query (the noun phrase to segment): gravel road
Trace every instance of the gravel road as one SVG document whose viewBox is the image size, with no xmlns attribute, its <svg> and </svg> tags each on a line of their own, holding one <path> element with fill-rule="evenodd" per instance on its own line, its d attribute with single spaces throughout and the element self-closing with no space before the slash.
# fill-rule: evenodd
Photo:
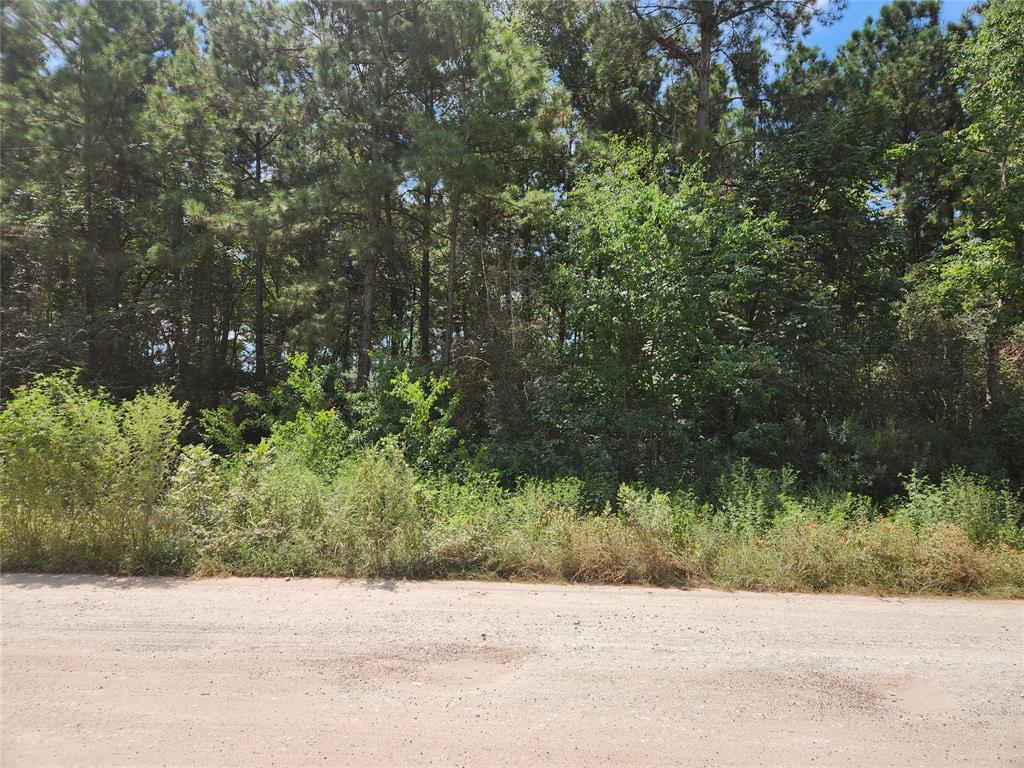
<svg viewBox="0 0 1024 768">
<path fill-rule="evenodd" d="M 465 582 L 375 583 L 328 580 L 178 579 L 8 575 L 2 578 L 1 761 L 6 768 L 25 766 L 597 766 L 1024 766 L 1024 602 L 742 593 L 637 588 Z"/>
</svg>

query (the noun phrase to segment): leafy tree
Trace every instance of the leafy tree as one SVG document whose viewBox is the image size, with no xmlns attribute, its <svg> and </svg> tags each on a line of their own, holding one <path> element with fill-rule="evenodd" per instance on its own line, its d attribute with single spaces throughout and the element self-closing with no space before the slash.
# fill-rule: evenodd
<svg viewBox="0 0 1024 768">
<path fill-rule="evenodd" d="M 959 43 L 957 71 L 965 84 L 963 102 L 970 121 L 966 127 L 948 133 L 947 158 L 951 159 L 961 190 L 958 200 L 959 216 L 949 232 L 943 254 L 930 264 L 920 283 L 945 315 L 963 318 L 983 348 L 984 408 L 999 420 L 998 440 L 1006 458 L 1017 456 L 1022 445 L 1020 428 L 1024 421 L 1024 393 L 1020 371 L 1020 347 L 1024 334 L 1024 118 L 1024 56 L 1018 43 L 1024 28 L 1022 3 L 1006 0 L 988 4 L 983 21 L 975 36 Z M 1000 380 L 1006 380 L 1007 391 L 1001 392 Z"/>
<path fill-rule="evenodd" d="M 390 216 L 400 171 L 400 137 L 407 104 L 403 82 L 406 57 L 402 55 L 411 28 L 413 3 L 355 2 L 323 6 L 310 2 L 303 8 L 314 35 L 313 87 L 316 95 L 315 118 L 321 126 L 321 150 L 326 156 L 332 178 L 329 183 L 351 200 L 365 224 L 361 232 L 352 233 L 350 243 L 362 275 L 356 389 L 364 388 L 370 373 L 371 352 L 374 342 L 374 319 L 378 272 L 385 255 L 394 245 L 393 233 L 384 225 Z"/>
<path fill-rule="evenodd" d="M 275 0 L 215 0 L 208 4 L 204 24 L 209 43 L 211 67 L 218 86 L 214 107 L 230 127 L 230 142 L 226 153 L 230 164 L 234 197 L 238 202 L 232 209 L 233 225 L 241 232 L 243 246 L 252 260 L 253 282 L 253 325 L 254 371 L 257 382 L 262 382 L 267 374 L 266 351 L 266 286 L 267 254 L 276 212 L 273 198 L 276 174 L 280 165 L 279 149 L 286 144 L 287 132 L 293 131 L 296 116 L 294 87 L 296 59 L 301 43 L 290 23 L 283 6 Z"/>
<path fill-rule="evenodd" d="M 510 0 L 504 3 L 456 0 L 211 0 L 196 9 L 186 1 L 11 0 L 3 5 L 0 85 L 0 308 L 4 397 L 39 374 L 75 367 L 118 399 L 155 385 L 171 388 L 198 416 L 185 439 L 207 435 L 256 474 L 276 448 L 302 456 L 302 471 L 330 475 L 357 442 L 400 435 L 409 459 L 433 470 L 473 459 L 503 476 L 583 474 L 585 497 L 662 508 L 655 497 L 618 491 L 621 482 L 695 480 L 711 488 L 724 465 L 793 467 L 805 478 L 884 496 L 907 491 L 901 473 L 938 481 L 953 463 L 1016 487 L 1024 477 L 1024 281 L 1021 0 L 992 0 L 948 25 L 936 0 L 894 0 L 830 55 L 801 42 L 802 30 L 842 13 L 843 5 L 809 0 Z M 215 459 L 199 450 L 195 469 L 207 474 Z M 393 446 L 377 470 L 396 466 Z"/>
<path fill-rule="evenodd" d="M 810 289 L 813 284 L 798 251 L 781 234 L 780 222 L 772 216 L 757 216 L 720 187 L 701 181 L 702 168 L 693 167 L 682 178 L 663 177 L 664 156 L 614 147 L 603 168 L 580 181 L 569 200 L 570 239 L 578 255 L 574 272 L 574 324 L 581 331 L 577 344 L 588 375 L 584 400 L 592 402 L 611 433 L 611 456 L 635 475 L 644 471 L 641 466 L 677 468 L 680 461 L 711 460 L 734 450 L 770 452 L 773 434 L 781 425 L 771 423 L 769 405 L 783 390 L 786 360 L 802 339 L 801 313 L 822 311 Z"/>
<path fill-rule="evenodd" d="M 750 61 L 750 54 L 756 50 L 764 36 L 776 38 L 785 44 L 817 17 L 826 16 L 821 5 L 813 0 L 676 0 L 670 2 L 639 0 L 629 0 L 628 7 L 653 45 L 668 59 L 696 79 L 696 101 L 694 123 L 695 144 L 699 148 L 708 149 L 713 126 L 712 79 L 722 61 L 729 62 L 734 80 L 742 82 Z"/>
<path fill-rule="evenodd" d="M 162 64 L 190 34 L 185 9 L 171 2 L 116 3 L 96 2 L 14 6 L 5 14 L 16 42 L 11 49 L 16 59 L 9 76 L 17 79 L 5 88 L 5 113 L 21 130 L 7 154 L 21 157 L 23 182 L 11 190 L 22 211 L 17 229 L 34 244 L 22 255 L 46 261 L 35 265 L 50 275 L 68 301 L 58 311 L 82 329 L 84 357 L 73 346 L 59 355 L 65 360 L 84 361 L 91 376 L 101 375 L 116 388 L 131 387 L 130 373 L 138 358 L 140 310 L 133 283 L 144 252 L 139 246 L 141 224 L 135 212 L 154 191 L 151 184 L 152 157 L 141 130 L 146 90 L 154 81 Z M 26 103 L 13 104 L 23 96 Z"/>
</svg>

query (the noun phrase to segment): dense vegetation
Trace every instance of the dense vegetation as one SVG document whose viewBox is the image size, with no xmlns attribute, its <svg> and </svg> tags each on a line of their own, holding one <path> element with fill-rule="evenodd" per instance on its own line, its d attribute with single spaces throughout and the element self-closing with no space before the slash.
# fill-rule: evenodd
<svg viewBox="0 0 1024 768">
<path fill-rule="evenodd" d="M 843 9 L 817 0 L 415 0 L 209 0 L 203 3 L 9 0 L 2 11 L 2 409 L 0 413 L 0 537 L 5 568 L 158 572 L 535 575 L 598 580 L 702 581 L 760 588 L 1024 592 L 1024 45 L 1024 1 L 991 0 L 955 24 L 943 24 L 933 0 L 896 0 L 830 56 L 801 42 L 802 32 Z"/>
<path fill-rule="evenodd" d="M 1024 501 L 1007 490 L 994 490 L 982 480 L 956 471 L 935 485 L 913 475 L 906 482 L 906 496 L 883 511 L 862 495 L 801 487 L 793 470 L 754 469 L 747 461 L 735 464 L 704 498 L 684 489 L 666 493 L 624 483 L 603 506 L 578 478 L 522 479 L 513 489 L 502 486 L 495 472 L 466 459 L 453 466 L 455 431 L 448 425 L 449 411 L 431 415 L 443 385 L 427 387 L 400 376 L 385 400 L 366 410 L 357 430 L 350 429 L 335 409 L 324 408 L 323 374 L 297 359 L 286 384 L 271 393 L 278 416 L 266 415 L 270 436 L 255 447 L 245 447 L 231 423 L 212 413 L 206 420 L 228 451 L 221 457 L 202 444 L 179 451 L 177 437 L 184 420 L 183 408 L 161 390 L 116 403 L 108 395 L 87 391 L 68 376 L 52 376 L 18 390 L 0 417 L 0 496 L 5 508 L 0 540 L 5 568 L 155 573 L 324 574 L 379 576 L 489 576 L 668 583 L 702 583 L 768 589 L 831 589 L 1024 595 Z M 396 415 L 392 434 L 379 440 L 383 412 Z"/>
</svg>

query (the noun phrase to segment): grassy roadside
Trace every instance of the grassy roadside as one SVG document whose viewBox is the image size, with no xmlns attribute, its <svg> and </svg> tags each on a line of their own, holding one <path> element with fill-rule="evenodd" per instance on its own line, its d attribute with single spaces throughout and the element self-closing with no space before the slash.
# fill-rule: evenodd
<svg viewBox="0 0 1024 768">
<path fill-rule="evenodd" d="M 266 576 L 293 575 L 426 578 L 477 577 L 636 584 L 694 584 L 758 590 L 817 591 L 1024 596 L 1024 551 L 1006 541 L 975 541 L 964 525 L 947 520 L 913 520 L 913 508 L 873 518 L 869 509 L 846 509 L 856 498 L 834 500 L 782 498 L 780 510 L 766 511 L 765 500 L 752 497 L 735 506 L 705 507 L 692 499 L 622 486 L 616 508 L 598 512 L 583 507 L 579 481 L 529 482 L 509 491 L 482 477 L 457 481 L 417 476 L 395 445 L 384 444 L 352 457 L 334 477 L 325 479 L 301 465 L 266 451 L 232 467 L 203 448 L 188 449 L 159 502 L 154 508 L 117 506 L 100 498 L 89 510 L 5 505 L 0 541 L 4 570 Z M 932 495 L 952 493 L 949 483 L 910 503 L 935 504 Z"/>
<path fill-rule="evenodd" d="M 444 472 L 418 467 L 399 438 L 340 449 L 337 435 L 314 421 L 295 420 L 260 444 L 220 457 L 204 446 L 178 447 L 182 408 L 160 392 L 118 404 L 59 379 L 23 392 L 0 413 L 0 552 L 4 571 L 87 572 L 116 574 L 279 575 L 426 578 L 470 577 L 634 584 L 691 584 L 761 590 L 1024 596 L 1024 507 L 1018 495 L 957 471 L 935 484 L 910 477 L 905 496 L 882 508 L 863 497 L 838 491 L 801 489 L 791 471 L 755 469 L 742 462 L 721 478 L 710 499 L 682 489 L 670 493 L 622 484 L 612 501 L 598 505 L 581 479 L 524 480 L 509 489 L 491 474 L 467 468 Z"/>
</svg>

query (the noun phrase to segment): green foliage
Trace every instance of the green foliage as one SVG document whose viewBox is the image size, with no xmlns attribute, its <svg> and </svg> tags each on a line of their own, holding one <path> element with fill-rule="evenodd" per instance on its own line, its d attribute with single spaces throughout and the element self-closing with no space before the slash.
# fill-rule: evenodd
<svg viewBox="0 0 1024 768">
<path fill-rule="evenodd" d="M 293 420 L 275 423 L 269 439 L 270 444 L 281 451 L 293 454 L 307 466 L 328 477 L 353 450 L 357 442 L 358 435 L 354 433 L 333 409 L 310 411 L 303 409 L 296 413 Z"/>
<path fill-rule="evenodd" d="M 992 0 L 950 25 L 936 0 L 897 0 L 883 7 L 830 56 L 799 40 L 802 26 L 843 10 L 814 0 L 651 3 L 451 0 L 342 3 L 208 0 L 198 15 L 182 2 L 8 2 L 0 16 L 4 53 L 0 84 L 0 249 L 4 334 L 0 426 L 5 566 L 253 573 L 427 574 L 474 573 L 578 579 L 677 581 L 690 578 L 748 586 L 996 591 L 1016 588 L 1024 457 L 1024 60 L 1021 0 Z M 184 410 L 167 393 L 192 403 L 203 445 L 178 450 Z M 82 378 L 37 375 L 78 367 Z"/>
<path fill-rule="evenodd" d="M 719 480 L 716 495 L 717 499 L 716 512 L 728 528 L 756 533 L 767 527 L 786 510 L 788 501 L 792 499 L 796 490 L 797 474 L 790 468 L 775 470 L 753 467 L 746 458 L 733 465 Z"/>
<path fill-rule="evenodd" d="M 159 505 L 179 457 L 178 438 L 184 423 L 184 407 L 160 389 L 117 404 L 103 391 L 89 391 L 79 385 L 74 374 L 39 377 L 32 385 L 17 388 L 0 414 L 0 504 L 3 510 L 3 544 L 5 567 L 27 567 L 51 570 L 157 571 L 178 569 L 180 553 L 165 540 L 175 526 L 174 519 L 164 515 Z"/>
<path fill-rule="evenodd" d="M 311 366 L 308 357 L 304 352 L 286 356 L 288 367 L 288 374 L 283 384 L 273 389 L 271 393 L 271 400 L 282 412 L 285 418 L 301 409 L 312 411 L 322 410 L 328 402 L 328 393 L 326 387 L 328 372 L 326 368 L 321 366 Z"/>
<path fill-rule="evenodd" d="M 250 392 L 245 403 L 246 418 L 239 415 L 244 409 L 221 407 L 201 411 L 200 426 L 204 439 L 231 455 L 241 454 L 246 450 L 245 431 L 260 428 L 266 433 L 269 446 L 280 452 L 292 455 L 308 467 L 326 476 L 330 476 L 359 443 L 361 435 L 350 428 L 337 407 L 330 406 L 331 397 L 328 391 L 329 372 L 325 367 L 311 366 L 305 353 L 288 356 L 289 375 L 283 383 L 272 388 L 265 398 Z"/>
<path fill-rule="evenodd" d="M 407 370 L 402 370 L 392 381 L 389 397 L 398 402 L 401 413 L 398 417 L 400 426 L 397 437 L 410 461 L 422 468 L 442 468 L 456 456 L 457 433 L 452 422 L 460 400 L 457 394 L 445 397 L 451 387 L 451 379 L 430 377 L 425 380 L 412 381 Z"/>
<path fill-rule="evenodd" d="M 222 523 L 219 506 L 226 492 L 230 479 L 222 469 L 222 459 L 204 445 L 184 447 L 177 469 L 171 479 L 164 503 L 165 508 L 172 514 L 180 515 L 181 519 L 187 522 L 189 535 L 196 536 L 214 529 Z"/>
<path fill-rule="evenodd" d="M 676 512 L 667 495 L 657 491 L 649 493 L 645 490 L 622 485 L 618 494 L 618 506 L 624 518 L 634 524 L 646 535 L 664 540 L 671 540 L 677 529 Z"/>
<path fill-rule="evenodd" d="M 421 551 L 422 529 L 424 522 L 421 512 L 421 497 L 423 492 L 414 472 L 405 461 L 401 451 L 394 442 L 387 441 L 366 450 L 357 462 L 341 498 L 339 523 L 350 528 L 359 539 L 360 551 L 365 560 L 360 566 L 372 575 L 416 572 Z"/>
<path fill-rule="evenodd" d="M 523 475 L 581 477 L 590 506 L 614 502 L 620 485 L 710 485 L 740 455 L 768 467 L 793 466 L 807 479 L 885 500 L 914 467 L 933 478 L 954 465 L 1018 488 L 1024 478 L 1024 264 L 1020 0 L 992 0 L 952 25 L 936 0 L 897 0 L 881 8 L 830 56 L 799 39 L 805 25 L 842 14 L 842 4 L 805 1 L 635 4 L 516 0 L 506 8 L 479 1 L 340 3 L 212 0 L 196 15 L 182 2 L 9 2 L 3 12 L 4 72 L 0 78 L 4 324 L 4 388 L 26 383 L 37 373 L 74 367 L 121 398 L 160 384 L 193 403 L 203 441 L 230 457 L 266 438 L 326 478 L 360 447 L 397 434 L 409 461 L 421 472 L 496 468 L 506 484 Z"/>
<path fill-rule="evenodd" d="M 906 501 L 896 506 L 894 514 L 897 519 L 905 520 L 918 527 L 932 528 L 943 525 L 954 526 L 963 531 L 978 544 L 990 542 L 1021 545 L 1021 528 L 1024 523 L 1024 504 L 1019 495 L 1006 488 L 994 488 L 983 479 L 956 469 L 945 474 L 938 484 L 933 484 L 914 474 L 906 478 Z"/>
<path fill-rule="evenodd" d="M 701 166 L 686 168 L 679 177 L 667 174 L 668 157 L 614 143 L 592 172 L 578 180 L 566 209 L 569 243 L 575 254 L 575 270 L 569 275 L 576 326 L 580 328 L 587 359 L 577 395 L 591 414 L 597 415 L 617 463 L 638 476 L 697 462 L 697 450 L 721 455 L 729 449 L 770 451 L 773 428 L 758 413 L 780 393 L 776 375 L 792 344 L 800 343 L 800 318 L 822 310 L 804 279 L 800 254 L 784 236 L 775 217 L 757 215 L 723 188 L 704 180 Z M 734 445 L 716 443 L 710 438 L 723 418 L 729 419 Z"/>
<path fill-rule="evenodd" d="M 309 459 L 334 444 L 334 435 L 304 432 L 306 441 L 277 436 L 301 432 L 309 414 L 302 410 L 269 439 L 235 456 L 219 457 L 202 445 L 176 449 L 183 411 L 162 391 L 118 403 L 104 393 L 85 390 L 70 376 L 58 376 L 18 389 L 0 417 L 0 493 L 4 514 L 0 531 L 5 567 L 140 572 L 322 573 L 392 575 L 498 574 L 509 577 L 608 582 L 671 583 L 689 581 L 755 589 L 1023 593 L 1024 508 L 1018 496 L 957 470 L 934 485 L 915 475 L 907 478 L 906 495 L 885 515 L 865 498 L 823 490 L 803 492 L 793 469 L 767 470 L 740 460 L 722 475 L 706 502 L 684 487 L 670 494 L 627 483 L 618 488 L 615 510 L 588 507 L 585 482 L 571 476 L 549 482 L 525 477 L 514 490 L 502 487 L 495 474 L 422 475 L 407 461 L 405 449 L 395 437 L 321 465 Z"/>
<path fill-rule="evenodd" d="M 0 416 L 0 536 L 5 568 L 157 573 L 330 574 L 373 577 L 475 575 L 608 582 L 679 583 L 688 581 L 758 589 L 860 590 L 1024 594 L 1024 508 L 1018 496 L 958 470 L 934 485 L 914 475 L 907 480 L 906 497 L 894 500 L 887 513 L 864 497 L 828 490 L 804 491 L 793 469 L 768 470 L 740 460 L 722 475 L 707 499 L 684 487 L 668 493 L 634 484 L 620 486 L 613 506 L 592 507 L 585 482 L 571 476 L 549 481 L 525 477 L 512 489 L 502 486 L 496 473 L 466 467 L 457 475 L 415 467 L 398 435 L 323 462 L 316 458 L 336 444 L 335 434 L 306 430 L 312 415 L 302 408 L 259 445 L 222 457 L 203 445 L 177 449 L 183 409 L 161 391 L 118 403 L 103 392 L 88 391 L 67 375 L 46 377 L 18 390 Z"/>
<path fill-rule="evenodd" d="M 211 409 L 205 409 L 200 413 L 199 424 L 202 436 L 208 443 L 225 451 L 229 454 L 235 454 L 241 452 L 246 446 L 244 435 L 243 425 L 237 423 L 235 410 L 222 406 Z"/>
</svg>

